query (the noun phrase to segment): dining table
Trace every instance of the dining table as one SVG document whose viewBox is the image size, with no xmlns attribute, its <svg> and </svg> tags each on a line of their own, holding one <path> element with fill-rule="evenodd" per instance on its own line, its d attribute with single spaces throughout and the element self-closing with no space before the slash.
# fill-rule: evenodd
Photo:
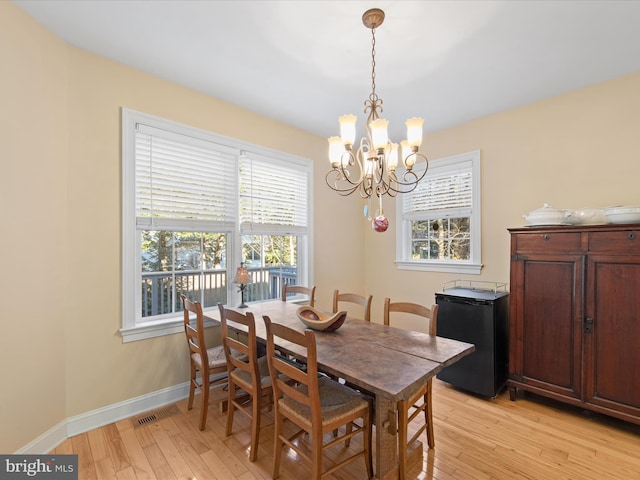
<svg viewBox="0 0 640 480">
<path fill-rule="evenodd" d="M 374 396 L 374 411 L 375 439 L 374 458 L 375 478 L 380 480 L 397 479 L 399 474 L 397 421 L 398 417 L 397 405 L 399 400 L 407 399 L 413 392 L 442 370 L 475 350 L 473 344 L 347 317 L 346 321 L 338 330 L 330 332 L 315 331 L 318 369 Z M 224 307 L 244 314 L 251 311 L 256 320 L 256 334 L 259 341 L 266 344 L 266 328 L 262 317 L 267 316 L 273 321 L 302 332 L 308 327 L 297 317 L 300 304 L 279 300 L 252 303 L 246 308 L 226 306 Z M 301 354 L 291 345 L 278 345 L 279 349 L 295 356 Z M 206 316 L 218 323 L 217 310 L 208 312 Z M 422 453 L 422 444 L 418 449 Z"/>
</svg>

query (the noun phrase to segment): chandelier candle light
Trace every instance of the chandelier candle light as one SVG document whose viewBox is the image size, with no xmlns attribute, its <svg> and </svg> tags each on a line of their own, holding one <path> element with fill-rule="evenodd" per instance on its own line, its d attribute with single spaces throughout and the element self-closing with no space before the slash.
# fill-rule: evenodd
<svg viewBox="0 0 640 480">
<path fill-rule="evenodd" d="M 406 121 L 407 131 L 407 139 L 398 144 L 388 140 L 388 121 L 379 117 L 382 112 L 382 101 L 375 92 L 375 31 L 383 22 L 386 14 L 380 9 L 369 9 L 362 16 L 363 24 L 372 31 L 372 91 L 365 103 L 364 113 L 368 115 L 366 122 L 366 136 L 361 138 L 359 147 L 354 151 L 356 131 L 356 115 L 344 115 L 339 118 L 340 128 L 340 136 L 329 137 L 329 156 L 331 167 L 325 178 L 328 186 L 345 197 L 356 191 L 370 203 L 364 209 L 365 217 L 371 221 L 370 206 L 372 195 L 379 198 L 379 207 L 371 224 L 375 231 L 385 232 L 389 224 L 382 210 L 382 198 L 384 194 L 394 197 L 399 193 L 407 193 L 415 189 L 418 183 L 426 174 L 428 167 L 428 157 L 418 152 L 422 139 L 423 118 L 412 118 Z M 399 152 L 402 160 L 401 173 L 397 171 L 399 156 Z"/>
</svg>

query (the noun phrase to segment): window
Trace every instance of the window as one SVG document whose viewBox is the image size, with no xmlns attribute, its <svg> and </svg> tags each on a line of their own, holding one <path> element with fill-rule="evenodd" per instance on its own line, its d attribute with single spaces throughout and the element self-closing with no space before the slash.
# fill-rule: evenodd
<svg viewBox="0 0 640 480">
<path fill-rule="evenodd" d="M 283 283 L 298 284 L 308 284 L 301 280 L 308 269 L 307 259 L 308 243 L 308 204 L 307 199 L 310 189 L 306 172 L 290 168 L 287 164 L 281 163 L 251 152 L 244 152 L 240 160 L 240 230 L 242 234 L 242 256 L 249 269 L 252 283 L 247 286 L 247 301 L 255 301 L 280 297 Z"/>
<path fill-rule="evenodd" d="M 204 308 L 216 306 L 218 302 L 227 303 L 226 280 L 226 254 L 227 234 L 218 232 L 182 232 L 166 230 L 140 230 L 141 240 L 141 319 L 172 317 L 182 309 L 180 294 L 184 293 L 189 298 L 200 301 Z"/>
<path fill-rule="evenodd" d="M 480 161 L 480 152 L 476 151 L 429 162 L 429 169 L 426 176 L 412 192 L 398 195 L 396 203 L 398 223 L 396 255 L 398 268 L 404 269 L 477 274 L 481 271 Z"/>
<path fill-rule="evenodd" d="M 255 146 L 141 113 L 123 109 L 123 213 L 123 246 L 122 250 L 123 292 L 122 336 L 125 342 L 182 331 L 181 293 L 201 302 L 204 308 L 214 308 L 217 304 L 240 301 L 237 285 L 232 284 L 236 269 L 243 261 L 249 265 L 252 277 L 247 301 L 279 297 L 282 282 L 311 283 L 309 256 L 311 161 Z"/>
</svg>

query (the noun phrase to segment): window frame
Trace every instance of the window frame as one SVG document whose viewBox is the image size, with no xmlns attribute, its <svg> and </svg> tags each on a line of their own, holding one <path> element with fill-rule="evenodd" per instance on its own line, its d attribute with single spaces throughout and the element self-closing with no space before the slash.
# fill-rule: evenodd
<svg viewBox="0 0 640 480">
<path fill-rule="evenodd" d="M 313 165 L 311 160 L 248 143 L 183 124 L 122 107 L 121 112 L 122 143 L 121 147 L 122 189 L 121 195 L 122 201 L 121 263 L 122 269 L 122 313 L 120 333 L 124 343 L 176 333 L 183 332 L 183 317 L 181 311 L 170 317 L 146 320 L 141 317 L 141 275 L 142 275 L 140 230 L 136 224 L 136 182 L 135 131 L 138 123 L 211 142 L 237 151 L 235 169 L 236 173 L 234 203 L 238 206 L 240 177 L 238 165 L 240 157 L 248 152 L 268 158 L 281 164 L 291 165 L 305 172 L 307 181 L 307 225 L 306 232 L 296 233 L 305 238 L 303 251 L 297 253 L 304 256 L 304 261 L 299 262 L 298 277 L 302 283 L 313 283 L 313 188 Z M 242 253 L 239 208 L 236 207 L 234 220 L 213 230 L 204 230 L 227 234 L 227 297 L 229 303 L 240 303 L 240 294 L 237 287 L 231 281 L 236 270 L 240 266 Z"/>
<path fill-rule="evenodd" d="M 470 169 L 472 177 L 472 202 L 470 220 L 470 260 L 439 260 L 427 259 L 415 260 L 411 258 L 411 221 L 416 219 L 404 218 L 404 205 L 409 197 L 401 193 L 396 199 L 396 215 L 398 226 L 396 230 L 396 265 L 398 269 L 408 270 L 469 274 L 480 274 L 482 269 L 481 254 L 481 167 L 480 163 L 481 159 L 480 151 L 478 150 L 429 161 L 429 168 L 425 180 L 429 178 L 429 171 L 440 174 L 453 173 L 459 171 L 461 167 Z M 453 209 L 449 214 L 445 213 L 444 218 L 452 218 L 460 215 Z"/>
</svg>

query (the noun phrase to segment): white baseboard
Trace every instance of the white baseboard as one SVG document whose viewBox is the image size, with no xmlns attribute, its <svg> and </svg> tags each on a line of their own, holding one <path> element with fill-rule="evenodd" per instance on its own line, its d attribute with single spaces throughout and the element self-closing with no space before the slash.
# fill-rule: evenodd
<svg viewBox="0 0 640 480">
<path fill-rule="evenodd" d="M 67 431 L 67 420 L 64 420 L 25 446 L 13 453 L 17 454 L 45 454 L 50 452 L 68 438 Z"/>
<path fill-rule="evenodd" d="M 152 410 L 183 399 L 188 396 L 189 382 L 184 383 L 134 398 L 72 417 L 67 418 L 16 452 L 16 454 L 46 454 L 54 449 L 68 438 L 108 424 Z"/>
</svg>

